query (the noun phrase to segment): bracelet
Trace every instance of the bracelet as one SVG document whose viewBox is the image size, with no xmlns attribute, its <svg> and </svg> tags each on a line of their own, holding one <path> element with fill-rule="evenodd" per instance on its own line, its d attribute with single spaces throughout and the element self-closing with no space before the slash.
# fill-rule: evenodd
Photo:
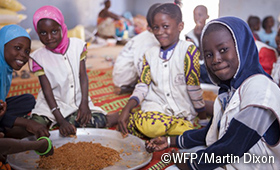
<svg viewBox="0 0 280 170">
<path fill-rule="evenodd" d="M 61 109 L 57 106 L 58 107 L 55 107 L 51 109 L 51 113 L 52 113 L 56 110 L 60 110 Z"/>
<path fill-rule="evenodd" d="M 35 151 L 35 153 L 41 156 L 46 154 L 50 152 L 52 148 L 52 144 L 51 140 L 47 137 L 44 136 L 39 138 L 38 137 L 37 141 L 44 139 L 46 139 L 48 142 L 48 146 L 47 150 L 43 153 L 41 153 L 37 151 Z"/>
<path fill-rule="evenodd" d="M 168 148 L 169 148 L 171 144 L 171 140 L 169 136 L 167 138 L 167 142 Z"/>
</svg>

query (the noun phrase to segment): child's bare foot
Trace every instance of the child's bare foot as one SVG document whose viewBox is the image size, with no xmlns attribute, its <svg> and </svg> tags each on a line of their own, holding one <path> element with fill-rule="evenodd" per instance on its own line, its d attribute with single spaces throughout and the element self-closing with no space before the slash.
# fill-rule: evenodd
<svg viewBox="0 0 280 170">
<path fill-rule="evenodd" d="M 106 127 L 111 127 L 115 126 L 118 122 L 119 112 L 116 112 L 112 113 L 106 115 L 107 120 L 107 124 Z"/>
</svg>

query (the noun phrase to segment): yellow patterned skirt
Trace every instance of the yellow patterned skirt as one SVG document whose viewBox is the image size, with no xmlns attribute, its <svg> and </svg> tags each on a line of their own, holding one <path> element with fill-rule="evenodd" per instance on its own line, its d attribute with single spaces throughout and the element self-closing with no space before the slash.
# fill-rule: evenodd
<svg viewBox="0 0 280 170">
<path fill-rule="evenodd" d="M 184 133 L 185 131 L 194 129 L 193 124 L 189 121 L 184 118 L 178 118 L 174 116 L 168 116 L 163 113 L 155 111 L 143 112 L 141 111 L 142 110 L 131 113 L 129 118 L 128 129 L 129 133 L 139 137 L 143 137 L 156 138 L 154 137 L 169 135 L 167 136 L 180 135 Z"/>
</svg>

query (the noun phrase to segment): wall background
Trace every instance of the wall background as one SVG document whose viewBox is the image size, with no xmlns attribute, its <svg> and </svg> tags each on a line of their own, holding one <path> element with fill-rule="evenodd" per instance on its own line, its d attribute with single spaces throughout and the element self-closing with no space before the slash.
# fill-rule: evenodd
<svg viewBox="0 0 280 170">
<path fill-rule="evenodd" d="M 61 10 L 64 15 L 66 24 L 67 24 L 69 30 L 79 24 L 86 25 L 96 26 L 98 13 L 104 7 L 103 4 L 104 0 L 36 0 L 17 0 L 21 3 L 27 8 L 25 11 L 21 11 L 17 13 L 27 14 L 25 15 L 29 16 L 19 24 L 25 28 L 31 28 L 32 30 L 30 34 L 31 38 L 38 39 L 36 34 L 33 28 L 32 21 L 32 17 L 35 11 L 42 6 L 47 5 L 53 5 L 57 7 Z M 246 21 L 249 15 L 257 15 L 262 19 L 268 15 L 272 15 L 276 21 L 274 29 L 276 29 L 279 22 L 277 21 L 280 13 L 280 0 L 234 0 L 236 1 L 228 0 L 219 0 L 218 3 L 219 10 L 218 11 L 218 16 L 228 16 L 230 15 L 239 17 L 245 21 Z M 116 14 L 121 15 L 126 11 L 130 11 L 134 16 L 138 14 L 146 16 L 148 9 L 152 4 L 156 3 L 173 2 L 173 0 L 111 0 L 111 6 L 110 10 Z M 182 9 L 190 9 L 183 7 L 185 6 L 189 6 L 193 3 L 197 3 L 198 0 L 182 0 L 183 5 Z M 192 11 L 183 11 L 183 18 L 193 18 Z M 190 28 L 184 30 L 182 34 L 186 34 Z M 206 8 L 211 8 L 211 4 L 209 2 Z M 186 23 L 186 20 L 184 25 L 189 24 L 193 27 L 193 23 Z M 200 2 L 203 4 L 203 1 Z"/>
<path fill-rule="evenodd" d="M 246 21 L 250 14 L 251 15 L 256 15 L 260 17 L 262 21 L 266 16 L 271 15 L 274 17 L 275 21 L 274 29 L 276 29 L 278 24 L 279 24 L 278 18 L 280 14 L 280 1 L 278 0 L 234 0 L 236 1 L 228 0 L 220 0 L 219 9 L 219 16 L 227 16 L 231 15 L 239 17 L 245 21 Z"/>
</svg>

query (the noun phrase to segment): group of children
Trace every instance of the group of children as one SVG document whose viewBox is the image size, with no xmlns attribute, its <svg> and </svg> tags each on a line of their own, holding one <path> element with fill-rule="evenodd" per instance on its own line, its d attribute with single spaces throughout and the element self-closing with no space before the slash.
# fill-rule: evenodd
<svg viewBox="0 0 280 170">
<path fill-rule="evenodd" d="M 273 16 L 266 16 L 261 23 L 261 19 L 257 16 L 254 16 L 252 15 L 250 16 L 249 16 L 247 21 L 249 26 L 253 33 L 253 35 L 257 40 L 261 41 L 266 44 L 274 48 L 277 48 L 276 41 L 275 43 L 275 39 L 277 32 L 278 31 L 273 30 L 275 23 Z M 262 27 L 263 29 L 261 30 L 260 28 Z"/>
<path fill-rule="evenodd" d="M 179 36 L 184 27 L 179 1 L 174 3 L 155 4 L 150 10 L 147 19 L 154 37 L 159 42 L 144 51 L 134 53 L 141 61 L 141 66 L 138 72 L 139 79 L 127 104 L 120 113 L 107 114 L 101 108 L 94 106 L 88 95 L 88 81 L 85 64 L 87 50 L 84 42 L 76 38 L 67 38 L 67 27 L 64 22 L 64 18 L 60 10 L 52 6 L 44 6 L 37 10 L 33 17 L 33 23 L 40 40 L 45 46 L 33 52 L 30 56 L 30 69 L 38 76 L 42 89 L 39 93 L 35 104 L 34 97 L 27 95 L 19 96 L 15 99 L 6 99 L 11 83 L 12 69 L 19 70 L 27 61 L 29 57 L 31 40 L 25 30 L 15 25 L 6 26 L 0 30 L 1 91 L 0 124 L 3 129 L 2 136 L 15 127 L 21 127 L 29 133 L 35 134 L 39 139 L 32 144 L 16 141 L 9 144 L 19 149 L 2 151 L 5 147 L 0 146 L 1 154 L 3 158 L 8 154 L 32 149 L 43 155 L 49 155 L 53 152 L 48 130 L 52 126 L 57 125 L 61 135 L 66 136 L 76 134 L 76 127 L 106 127 L 116 125 L 118 130 L 124 135 L 128 133 L 138 136 L 154 138 L 146 142 L 146 147 L 149 152 L 159 151 L 171 146 L 181 148 L 190 148 L 201 145 L 206 147 L 197 151 L 196 155 L 203 157 L 206 153 L 221 157 L 229 155 L 237 156 L 242 160 L 238 163 L 230 162 L 210 162 L 195 160 L 184 163 L 175 163 L 179 169 L 211 169 L 222 167 L 240 169 L 276 169 L 280 166 L 279 125 L 280 108 L 279 103 L 280 89 L 272 79 L 263 69 L 258 60 L 259 56 L 251 30 L 245 22 L 235 17 L 224 17 L 211 21 L 204 26 L 201 32 L 199 48 L 190 41 L 180 40 Z M 203 91 L 200 86 L 200 67 L 199 56 L 203 57 L 206 70 L 212 83 L 219 86 L 219 93 L 213 106 L 208 107 L 202 96 Z M 263 164 L 257 163 L 246 164 L 243 157 L 245 153 L 266 156 L 274 156 L 276 162 Z M 207 120 L 204 128 L 193 130 L 192 122 L 197 115 L 202 120 Z M 213 107 L 213 115 L 209 123 L 206 114 Z M 21 118 L 31 111 L 30 119 Z M 132 109 L 141 104 L 141 108 L 138 112 Z"/>
</svg>

